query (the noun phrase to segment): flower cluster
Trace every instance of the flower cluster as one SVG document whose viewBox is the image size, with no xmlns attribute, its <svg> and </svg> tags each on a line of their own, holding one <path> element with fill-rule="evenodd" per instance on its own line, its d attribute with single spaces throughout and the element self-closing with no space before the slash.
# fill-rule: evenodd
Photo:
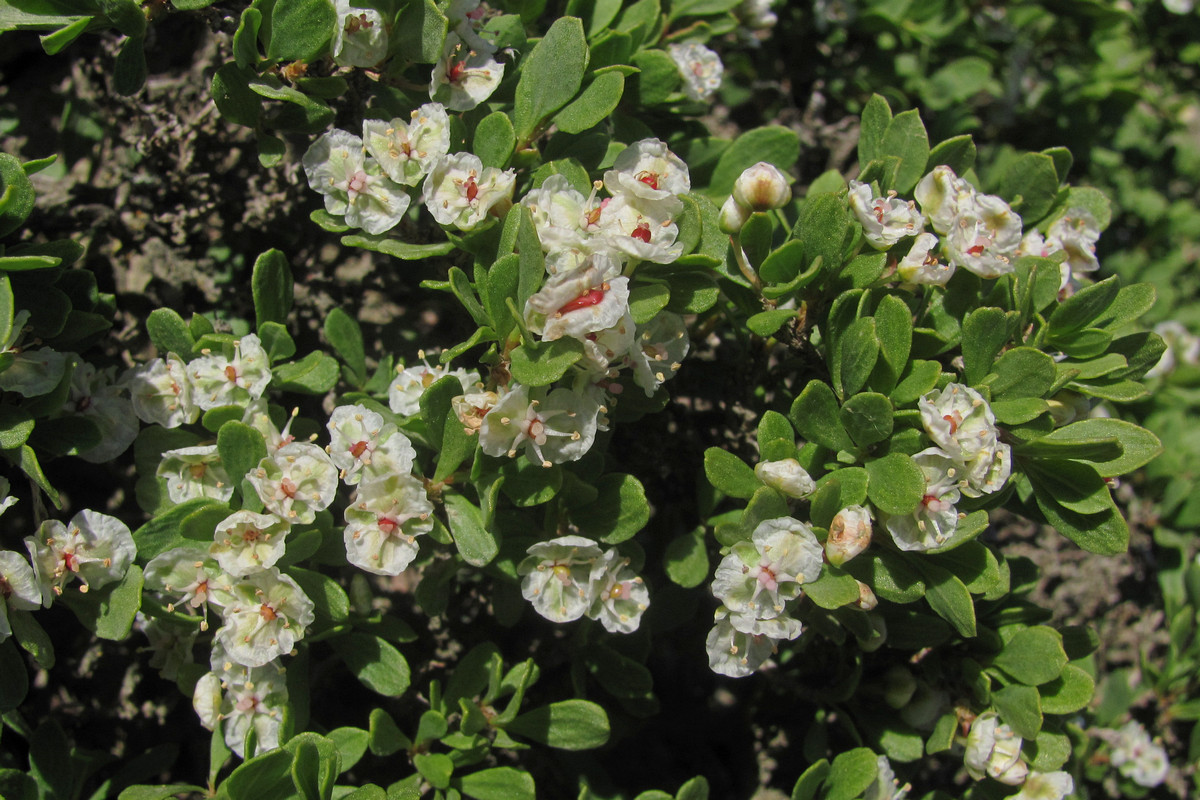
<svg viewBox="0 0 1200 800">
<path fill-rule="evenodd" d="M 470 153 L 450 154 L 450 123 L 446 105 L 434 102 L 415 108 L 410 119 L 364 120 L 362 138 L 337 128 L 320 136 L 301 159 L 311 189 L 323 195 L 326 211 L 371 234 L 381 234 L 398 225 L 412 203 L 410 192 L 423 183 L 421 193 L 427 209 L 439 223 L 466 231 L 478 226 L 495 206 L 505 207 L 513 192 L 514 172 L 483 167 L 478 158 Z"/>
<path fill-rule="evenodd" d="M 693 101 L 704 102 L 710 101 L 715 92 L 720 88 L 724 67 L 717 53 L 701 44 L 689 43 L 668 45 L 668 53 L 676 65 L 683 79 L 683 86 L 686 96 Z"/>
<path fill-rule="evenodd" d="M 1110 763 L 1125 777 L 1142 787 L 1153 788 L 1163 783 L 1166 779 L 1170 766 L 1168 756 L 1162 745 L 1152 740 L 1143 726 L 1134 719 L 1115 731 L 1107 731 L 1103 734 L 1111 743 Z"/>
<path fill-rule="evenodd" d="M 733 677 L 743 677 L 757 670 L 774 651 L 779 641 L 796 639 L 802 632 L 801 622 L 790 615 L 789 608 L 802 594 L 803 584 L 815 581 L 821 574 L 824 549 L 809 525 L 790 517 L 765 520 L 759 524 L 748 541 L 739 542 L 717 567 L 712 585 L 713 594 L 723 603 L 716 613 L 716 624 L 708 636 L 706 644 L 711 668 L 717 673 Z"/>
<path fill-rule="evenodd" d="M 429 88 L 430 98 L 445 105 L 449 110 L 464 111 L 473 109 L 490 97 L 503 79 L 504 65 L 495 58 L 499 48 L 483 37 L 483 22 L 488 10 L 478 0 L 454 0 L 446 13 L 453 29 L 446 36 L 442 56 L 434 67 Z"/>
<path fill-rule="evenodd" d="M 968 773 L 977 781 L 989 777 L 1007 785 L 1023 787 L 1009 800 L 1061 800 L 1074 791 L 1074 782 L 1070 775 L 1062 771 L 1043 773 L 1032 770 L 1022 756 L 1023 741 L 1008 725 L 1000 723 L 996 712 L 987 712 L 975 718 L 966 737 L 964 759 Z"/>
<path fill-rule="evenodd" d="M 528 557 L 519 564 L 518 573 L 522 576 L 521 593 L 541 616 L 555 622 L 569 622 L 585 616 L 599 620 L 606 630 L 615 633 L 630 633 L 638 628 L 642 615 L 649 604 L 649 593 L 643 581 L 630 567 L 630 560 L 614 549 L 603 551 L 595 541 L 582 536 L 570 535 L 535 544 L 527 549 Z"/>
<path fill-rule="evenodd" d="M 960 515 L 956 507 L 962 496 L 977 497 L 998 491 L 1009 477 L 1012 465 L 1011 446 L 999 441 L 994 414 L 979 392 L 961 384 L 951 383 L 922 397 L 918 403 L 923 427 L 934 445 L 912 456 L 926 478 L 926 489 L 920 503 L 912 514 L 887 516 L 884 524 L 898 547 L 903 550 L 922 551 L 938 547 L 946 543 L 956 530 Z"/>
</svg>

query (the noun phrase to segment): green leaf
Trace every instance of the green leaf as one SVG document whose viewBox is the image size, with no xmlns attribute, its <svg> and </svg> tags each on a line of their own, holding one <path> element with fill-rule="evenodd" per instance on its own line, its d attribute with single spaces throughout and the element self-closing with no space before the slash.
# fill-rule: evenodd
<svg viewBox="0 0 1200 800">
<path fill-rule="evenodd" d="M 534 779 L 526 772 L 510 767 L 495 767 L 477 771 L 462 777 L 457 781 L 457 786 L 464 795 L 475 800 L 534 800 L 536 793 Z"/>
<path fill-rule="evenodd" d="M 1071 714 L 1086 708 L 1095 695 L 1095 681 L 1089 673 L 1079 667 L 1069 663 L 1063 667 L 1061 674 L 1058 677 L 1040 685 L 1041 705 L 1044 713 L 1059 714 Z"/>
<path fill-rule="evenodd" d="M 1020 215 L 1025 226 L 1030 227 L 1041 219 L 1053 206 L 1058 193 L 1059 177 L 1052 158 L 1042 153 L 1027 153 L 1014 161 L 1008 168 L 1001 180 L 998 194 L 1011 204 Z"/>
<path fill-rule="evenodd" d="M 221 791 L 231 800 L 284 800 L 294 794 L 294 786 L 290 776 L 294 755 L 286 749 L 277 749 L 249 759 L 236 768 L 221 784 Z"/>
<path fill-rule="evenodd" d="M 750 317 L 745 324 L 755 334 L 765 338 L 774 335 L 777 331 L 791 320 L 797 317 L 798 311 L 790 309 L 773 309 L 761 312 Z"/>
<path fill-rule="evenodd" d="M 976 619 L 974 607 L 970 592 L 962 581 L 950 571 L 918 557 L 909 559 L 908 563 L 917 568 L 924 578 L 926 591 L 925 596 L 933 611 L 950 623 L 961 636 L 972 638 L 976 635 Z"/>
<path fill-rule="evenodd" d="M 142 568 L 132 565 L 120 581 L 106 585 L 98 589 L 94 588 L 85 593 L 76 591 L 64 592 L 59 599 L 72 609 L 82 624 L 100 638 L 115 641 L 123 640 L 129 635 L 136 613 L 140 609 L 143 584 Z"/>
<path fill-rule="evenodd" d="M 409 666 L 403 655 L 383 638 L 369 634 L 356 632 L 330 639 L 330 644 L 362 684 L 373 691 L 384 696 L 397 697 L 403 694 L 411 682 Z"/>
<path fill-rule="evenodd" d="M 29 413 L 14 406 L 2 405 L 0 409 L 0 449 L 7 450 L 18 448 L 25 444 L 35 427 L 35 423 Z"/>
<path fill-rule="evenodd" d="M 129 786 L 122 790 L 118 796 L 118 800 L 171 800 L 181 794 L 205 793 L 207 790 L 203 787 L 186 784 L 167 784 L 163 785 L 137 785 Z"/>
<path fill-rule="evenodd" d="M 880 458 L 866 463 L 866 469 L 869 477 L 868 490 L 868 498 L 875 507 L 887 514 L 896 515 L 910 515 L 921 501 L 926 487 L 926 481 L 920 468 L 909 456 L 899 453 L 892 453 Z"/>
<path fill-rule="evenodd" d="M 705 474 L 711 484 L 720 491 L 732 497 L 749 499 L 762 485 L 751 468 L 737 456 L 720 448 L 713 447 L 706 450 L 704 456 Z"/>
<path fill-rule="evenodd" d="M 586 87 L 580 95 L 556 115 L 554 122 L 561 131 L 574 134 L 580 133 L 597 125 L 609 118 L 619 103 L 624 92 L 625 76 L 617 72 L 609 72 L 597 76 L 590 85 Z"/>
<path fill-rule="evenodd" d="M 1051 340 L 1087 327 L 1103 317 L 1117 299 L 1120 288 L 1120 278 L 1116 275 L 1082 289 L 1058 305 L 1048 319 L 1048 332 Z"/>
<path fill-rule="evenodd" d="M 456 547 L 465 561 L 473 566 L 481 567 L 491 562 L 499 552 L 499 546 L 494 534 L 486 527 L 483 512 L 473 503 L 458 493 L 445 492 L 443 496 L 450 529 L 454 537 Z"/>
<path fill-rule="evenodd" d="M 483 118 L 474 129 L 473 151 L 481 160 L 484 167 L 493 167 L 501 169 L 507 166 L 516 146 L 516 138 L 511 120 L 504 112 L 496 111 Z"/>
<path fill-rule="evenodd" d="M 1040 494 L 1036 497 L 1038 507 L 1046 518 L 1047 522 L 1063 535 L 1087 551 L 1104 555 L 1114 555 L 1126 552 L 1128 548 L 1130 532 L 1127 524 L 1115 507 L 1101 514 L 1084 515 L 1070 510 L 1059 504 L 1047 494 Z"/>
<path fill-rule="evenodd" d="M 296 346 L 294 341 L 284 326 L 278 323 L 267 321 L 258 326 L 258 334 L 262 344 L 268 355 L 269 359 L 272 363 L 295 356 Z"/>
<path fill-rule="evenodd" d="M 21 226 L 32 211 L 36 198 L 36 194 L 31 182 L 19 161 L 14 157 L 6 153 L 0 153 L 0 236 L 4 236 Z"/>
<path fill-rule="evenodd" d="M 1018 681 L 1028 686 L 1036 686 L 1047 683 L 1059 677 L 1068 659 L 1063 647 L 1061 634 L 1051 628 L 1044 626 L 1034 626 L 1019 630 L 1008 639 L 1000 653 L 993 660 L 993 664 Z"/>
<path fill-rule="evenodd" d="M 327 0 L 277 0 L 271 10 L 271 33 L 267 58 L 285 61 L 310 61 L 322 54 L 339 21 L 332 3 Z"/>
<path fill-rule="evenodd" d="M 233 50 L 237 68 L 245 70 L 250 70 L 257 66 L 262 59 L 258 48 L 258 36 L 262 22 L 262 15 L 258 8 L 249 5 L 242 13 L 233 38 Z"/>
<path fill-rule="evenodd" d="M 611 544 L 615 544 L 629 540 L 649 522 L 650 510 L 643 486 L 634 476 L 621 473 L 610 473 L 601 477 L 594 485 L 598 492 L 597 499 L 571 511 L 572 518 L 583 535 Z"/>
<path fill-rule="evenodd" d="M 1076 513 L 1085 515 L 1102 514 L 1114 507 L 1109 487 L 1103 478 L 1088 464 L 1078 461 L 1062 459 L 1037 459 L 1024 462 L 1027 475 L 1037 496 Z"/>
<path fill-rule="evenodd" d="M 850 450 L 854 449 L 854 444 L 840 422 L 840 411 L 837 400 L 828 384 L 818 380 L 814 380 L 809 382 L 793 403 L 787 416 L 800 435 L 806 440 L 820 445 L 834 451 Z"/>
<path fill-rule="evenodd" d="M 931 172 L 936 166 L 947 165 L 958 175 L 962 175 L 974 166 L 977 152 L 971 135 L 963 134 L 944 141 L 932 148 L 926 163 L 925 172 Z"/>
<path fill-rule="evenodd" d="M 263 434 L 256 429 L 239 421 L 231 420 L 226 422 L 220 427 L 217 437 L 218 452 L 223 466 L 236 484 L 240 484 L 240 477 L 245 475 L 268 454 Z"/>
<path fill-rule="evenodd" d="M 527 344 L 512 350 L 510 369 L 512 376 L 523 385 L 534 387 L 549 385 L 563 376 L 569 368 L 583 356 L 583 346 L 578 340 L 568 336 L 548 343 L 543 342 L 535 345 Z"/>
<path fill-rule="evenodd" d="M 979 382 L 990 388 L 992 397 L 1008 399 L 1031 397 L 1043 397 L 1054 386 L 1056 375 L 1054 360 L 1048 354 L 1030 347 L 1016 347 L 1005 352 L 992 366 L 992 371 Z"/>
<path fill-rule="evenodd" d="M 17 708 L 23 702 L 28 691 L 28 673 L 24 658 L 20 655 L 15 641 L 11 640 L 0 642 L 0 666 L 6 679 L 0 682 L 0 713 L 6 713 Z M 29 800 L 35 800 L 36 795 Z"/>
<path fill-rule="evenodd" d="M 434 64 L 441 58 L 449 24 L 447 19 L 434 0 L 416 0 L 402 7 L 392 34 L 397 39 L 393 51 L 403 53 L 405 57 L 422 64 Z"/>
<path fill-rule="evenodd" d="M 634 324 L 643 325 L 651 322 L 668 303 L 670 299 L 670 289 L 665 285 L 654 283 L 634 286 L 630 291 L 629 308 Z"/>
<path fill-rule="evenodd" d="M 506 731 L 558 749 L 569 750 L 590 750 L 604 745 L 609 739 L 609 721 L 603 707 L 580 698 L 553 703 L 520 715 L 505 727 Z"/>
<path fill-rule="evenodd" d="M 707 195 L 718 197 L 730 194 L 736 180 L 744 170 L 759 162 L 770 163 L 786 173 L 798 160 L 800 152 L 799 136 L 791 129 L 778 126 L 764 126 L 743 133 L 722 153 L 714 169 Z"/>
<path fill-rule="evenodd" d="M 911 404 L 930 391 L 934 389 L 941 374 L 941 365 L 937 362 L 917 359 L 912 362 L 908 373 L 888 396 L 897 407 Z"/>
<path fill-rule="evenodd" d="M 412 747 L 412 741 L 401 731 L 392 718 L 384 709 L 377 707 L 371 710 L 369 717 L 369 748 L 374 755 L 386 757 L 392 755 L 402 749 Z"/>
<path fill-rule="evenodd" d="M 544 467 L 525 458 L 514 458 L 502 463 L 501 472 L 504 480 L 500 487 L 503 493 L 519 507 L 531 507 L 547 502 L 559 492 L 563 483 L 563 469 L 558 465 Z"/>
<path fill-rule="evenodd" d="M 681 77 L 677 66 L 667 53 L 661 50 L 652 49 L 640 51 L 634 54 L 631 60 L 634 67 L 640 72 L 632 78 L 631 85 L 640 105 L 644 107 L 657 105 L 666 102 L 679 86 Z"/>
<path fill-rule="evenodd" d="M 830 472 L 817 481 L 817 488 L 811 498 L 811 521 L 820 527 L 828 527 L 838 512 L 851 505 L 861 505 L 866 501 L 869 478 L 866 470 L 860 467 L 846 467 Z"/>
<path fill-rule="evenodd" d="M 830 764 L 826 759 L 822 758 L 810 766 L 799 778 L 793 788 L 790 800 L 815 800 L 818 796 L 819 789 L 825 781 L 830 771 Z"/>
<path fill-rule="evenodd" d="M 166 308 L 160 308 L 151 312 L 146 321 L 147 331 L 152 341 L 162 354 L 175 353 L 186 360 L 193 352 L 194 340 L 187 325 L 177 312 Z"/>
<path fill-rule="evenodd" d="M 303 800 L 331 800 L 334 784 L 340 769 L 340 759 L 337 747 L 331 740 L 310 732 L 303 732 L 287 741 L 282 747 L 293 754 L 293 760 L 290 771 L 294 786 Z"/>
<path fill-rule="evenodd" d="M 1078 421 L 1057 429 L 1038 441 L 1068 442 L 1110 438 L 1116 438 L 1120 443 L 1123 453 L 1118 457 L 1108 460 L 1091 462 L 1098 475 L 1103 478 L 1115 477 L 1136 471 L 1163 452 L 1162 442 L 1151 432 L 1132 423 L 1114 418 L 1093 418 Z"/>
<path fill-rule="evenodd" d="M 869 316 L 854 321 L 837 340 L 834 346 L 836 352 L 832 366 L 834 386 L 841 398 L 846 398 L 856 393 L 863 387 L 875 366 L 880 352 L 880 342 L 875 329 L 875 320 Z"/>
<path fill-rule="evenodd" d="M 22 648 L 30 654 L 41 668 L 49 670 L 55 665 L 55 655 L 53 645 L 47 633 L 29 611 L 8 608 L 8 619 L 13 635 Z"/>
<path fill-rule="evenodd" d="M 893 117 L 887 101 L 880 95 L 874 93 L 864 108 L 861 119 L 859 140 L 857 154 L 860 165 L 865 165 L 886 154 L 883 145 L 885 135 Z"/>
<path fill-rule="evenodd" d="M 328 312 L 323 327 L 326 338 L 350 370 L 357 385 L 361 386 L 366 380 L 366 367 L 362 332 L 358 322 L 342 309 L 336 306 Z"/>
<path fill-rule="evenodd" d="M 962 349 L 964 365 L 964 379 L 967 384 L 973 386 L 980 382 L 990 371 L 996 357 L 1008 339 L 1007 324 L 1004 311 L 1000 308 L 987 307 L 975 309 L 968 314 L 963 323 L 962 336 Z"/>
<path fill-rule="evenodd" d="M 1012 685 L 993 692 L 991 700 L 1003 720 L 1020 736 L 1025 739 L 1035 739 L 1041 729 L 1043 718 L 1038 690 L 1032 686 Z"/>
<path fill-rule="evenodd" d="M 833 760 L 826 784 L 828 790 L 824 796 L 825 800 L 854 800 L 859 797 L 874 783 L 877 773 L 877 756 L 870 748 L 857 748 L 840 754 Z"/>
<path fill-rule="evenodd" d="M 880 145 L 883 153 L 899 157 L 900 161 L 894 186 L 889 187 L 904 195 L 908 195 L 923 176 L 930 151 L 927 133 L 918 113 L 915 109 L 899 113 L 889 122 Z"/>
<path fill-rule="evenodd" d="M 322 352 L 314 351 L 299 361 L 286 363 L 273 368 L 272 388 L 283 391 L 291 391 L 307 394 L 322 395 L 328 392 L 336 385 L 340 372 L 337 360 Z"/>
<path fill-rule="evenodd" d="M 413 763 L 419 772 L 434 788 L 441 789 L 449 788 L 451 778 L 454 768 L 454 763 L 447 754 L 435 753 L 420 753 L 413 756 Z"/>
<path fill-rule="evenodd" d="M 710 565 L 706 548 L 703 527 L 676 537 L 668 543 L 664 553 L 664 568 L 669 578 L 676 584 L 686 589 L 697 587 L 707 579 Z"/>
<path fill-rule="evenodd" d="M 145 41 L 143 36 L 137 35 L 126 38 L 115 60 L 113 72 L 113 88 L 119 94 L 125 96 L 131 96 L 137 93 L 146 83 L 147 71 L 145 52 Z"/>
<path fill-rule="evenodd" d="M 894 422 L 892 405 L 888 398 L 880 394 L 872 393 L 861 393 L 849 398 L 840 410 L 840 422 L 858 446 L 863 448 L 885 440 L 891 436 Z"/>
<path fill-rule="evenodd" d="M 589 52 L 581 20 L 570 17 L 561 17 L 554 22 L 544 36 L 523 60 L 519 79 L 515 92 L 513 119 L 519 143 L 529 143 L 544 120 L 571 101 L 580 90 L 589 57 Z"/>
<path fill-rule="evenodd" d="M 446 255 L 454 251 L 456 247 L 451 241 L 427 244 L 413 244 L 379 235 L 362 234 L 360 235 L 349 235 L 341 237 L 341 244 L 348 247 L 357 247 L 386 254 L 401 260 L 412 261 L 420 261 Z"/>
<path fill-rule="evenodd" d="M 70 800 L 75 784 L 75 772 L 72 768 L 71 746 L 60 724 L 52 717 L 39 724 L 29 739 L 29 756 L 30 774 L 38 783 L 41 796 L 45 800 Z"/>
<path fill-rule="evenodd" d="M 830 565 L 826 565 L 817 581 L 804 584 L 805 595 L 818 607 L 826 609 L 835 609 L 858 601 L 860 597 L 857 579 Z"/>
<path fill-rule="evenodd" d="M 319 572 L 297 567 L 290 567 L 287 572 L 296 582 L 313 603 L 317 614 L 328 618 L 335 622 L 344 622 L 350 615 L 350 601 L 345 591 L 336 580 Z"/>
<path fill-rule="evenodd" d="M 132 533 L 139 557 L 149 560 L 175 547 L 188 546 L 195 546 L 195 542 L 190 542 L 182 536 L 181 527 L 185 519 L 195 512 L 213 505 L 214 501 L 208 498 L 194 498 L 178 505 L 172 504 L 166 512 L 153 518 Z"/>
</svg>

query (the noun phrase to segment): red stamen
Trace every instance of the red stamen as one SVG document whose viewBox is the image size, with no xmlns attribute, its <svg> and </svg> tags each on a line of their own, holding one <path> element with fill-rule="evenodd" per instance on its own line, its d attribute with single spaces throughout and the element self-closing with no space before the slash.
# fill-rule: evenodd
<svg viewBox="0 0 1200 800">
<path fill-rule="evenodd" d="M 642 222 L 637 225 L 634 231 L 630 234 L 632 238 L 638 239 L 648 244 L 651 243 L 651 230 L 648 223 Z"/>
<path fill-rule="evenodd" d="M 352 445 L 349 449 L 350 454 L 356 459 L 359 458 L 368 447 L 368 441 L 358 441 Z"/>
<path fill-rule="evenodd" d="M 604 300 L 605 294 L 605 290 L 598 288 L 588 290 L 588 291 L 565 304 L 558 311 L 558 313 L 568 313 L 575 310 L 600 304 Z"/>
</svg>

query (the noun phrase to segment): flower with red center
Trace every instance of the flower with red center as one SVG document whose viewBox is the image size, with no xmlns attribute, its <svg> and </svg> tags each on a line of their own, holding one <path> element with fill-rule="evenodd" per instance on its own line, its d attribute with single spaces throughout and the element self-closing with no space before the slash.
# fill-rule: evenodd
<svg viewBox="0 0 1200 800">
<path fill-rule="evenodd" d="M 515 457 L 522 449 L 530 459 L 543 466 L 577 460 L 589 450 L 595 438 L 600 407 L 590 393 L 576 393 L 563 387 L 549 392 L 544 388 L 533 389 L 515 384 L 485 416 L 479 432 L 481 448 L 489 455 Z"/>
<path fill-rule="evenodd" d="M 799 596 L 802 590 L 802 584 L 814 581 L 820 576 L 824 551 L 809 525 L 790 517 L 764 521 L 756 528 L 750 540 L 738 543 L 717 567 L 712 585 L 713 594 L 724 604 L 735 627 L 751 625 L 752 621 L 773 619 L 785 615 L 787 602 Z"/>
<path fill-rule="evenodd" d="M 429 97 L 452 111 L 466 111 L 474 108 L 489 98 L 499 85 L 504 75 L 504 65 L 493 57 L 495 50 L 476 36 L 468 48 L 458 32 L 452 31 L 447 34 L 441 59 L 435 64 L 429 88 Z"/>
<path fill-rule="evenodd" d="M 295 643 L 304 637 L 305 629 L 314 621 L 314 605 L 295 581 L 272 566 L 266 570 L 248 575 L 230 587 L 228 601 L 222 609 L 223 624 L 214 637 L 234 662 L 249 667 L 260 667 L 291 651 Z"/>
<path fill-rule="evenodd" d="M 43 522 L 37 533 L 24 541 L 31 557 L 34 575 L 40 589 L 42 604 L 49 608 L 55 596 L 62 594 L 64 587 L 77 578 L 83 584 L 79 591 L 86 592 L 91 588 L 99 588 L 123 578 L 136 554 L 136 547 L 129 529 L 119 519 L 86 509 L 74 516 L 67 525 L 54 519 Z"/>
<path fill-rule="evenodd" d="M 366 571 L 381 575 L 400 575 L 418 555 L 417 536 L 427 533 L 433 529 L 433 505 L 429 500 L 422 481 L 408 474 L 393 474 L 386 477 L 360 483 L 355 496 L 345 512 L 344 540 L 348 562 Z"/>
<path fill-rule="evenodd" d="M 313 444 L 293 442 L 280 448 L 262 459 L 257 467 L 245 476 L 254 488 L 267 511 L 291 523 L 311 523 L 315 518 L 315 513 L 331 505 L 338 483 L 338 469 L 321 448 Z"/>
<path fill-rule="evenodd" d="M 233 576 L 240 577 L 272 567 L 284 554 L 287 536 L 292 525 L 286 520 L 269 514 L 258 514 L 243 510 L 234 513 L 216 525 L 214 536 L 214 542 L 209 551 L 224 571 Z"/>
<path fill-rule="evenodd" d="M 664 142 L 654 138 L 637 141 L 621 152 L 614 161 L 613 167 L 604 174 L 604 183 L 614 195 L 631 194 L 646 200 L 659 201 L 675 198 L 690 191 L 690 176 L 686 163 L 668 149 Z"/>
</svg>

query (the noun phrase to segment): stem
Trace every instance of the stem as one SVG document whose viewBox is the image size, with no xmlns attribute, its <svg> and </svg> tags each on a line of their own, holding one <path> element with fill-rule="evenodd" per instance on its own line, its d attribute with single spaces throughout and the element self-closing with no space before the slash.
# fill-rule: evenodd
<svg viewBox="0 0 1200 800">
<path fill-rule="evenodd" d="M 756 293 L 761 297 L 762 283 L 748 261 L 746 254 L 740 243 L 740 239 L 735 235 L 731 235 L 730 239 L 735 259 L 742 274 L 750 282 Z"/>
</svg>

